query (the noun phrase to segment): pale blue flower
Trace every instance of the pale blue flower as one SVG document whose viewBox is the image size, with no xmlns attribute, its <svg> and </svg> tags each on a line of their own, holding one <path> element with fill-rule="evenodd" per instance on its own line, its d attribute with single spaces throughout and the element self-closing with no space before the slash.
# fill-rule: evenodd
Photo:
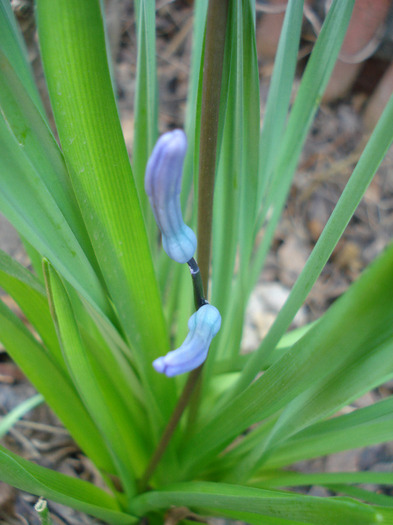
<svg viewBox="0 0 393 525">
<path fill-rule="evenodd" d="M 161 231 L 163 247 L 169 257 L 180 263 L 186 263 L 192 258 L 195 252 L 197 243 L 195 234 L 184 222 L 181 214 L 180 199 L 181 184 L 183 165 L 187 147 L 187 140 L 184 132 L 178 129 L 164 134 L 159 139 L 154 148 L 147 165 L 145 179 L 145 188 L 158 226 Z"/>
<path fill-rule="evenodd" d="M 221 317 L 219 311 L 213 305 L 207 304 L 197 310 L 190 318 L 188 323 L 189 333 L 181 346 L 177 349 L 168 353 L 165 357 L 160 357 L 152 363 L 157 372 L 164 373 L 169 377 L 175 376 L 195 369 L 205 361 L 212 338 L 216 335 L 220 328 L 221 324 Z"/>
</svg>

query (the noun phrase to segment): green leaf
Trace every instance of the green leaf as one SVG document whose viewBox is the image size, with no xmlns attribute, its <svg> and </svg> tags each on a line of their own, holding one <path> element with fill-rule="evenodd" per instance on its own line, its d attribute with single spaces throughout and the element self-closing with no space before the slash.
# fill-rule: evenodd
<svg viewBox="0 0 393 525">
<path fill-rule="evenodd" d="M 31 334 L 20 320 L 0 300 L 0 339 L 6 348 L 8 353 L 29 379 L 34 386 L 44 397 L 46 401 L 61 420 L 77 443 L 99 468 L 111 473 L 115 470 L 109 455 L 95 426 L 80 400 L 74 388 L 64 370 L 60 369 L 52 356 L 48 354 Z"/>
<path fill-rule="evenodd" d="M 73 220 L 72 203 L 66 203 L 63 195 L 70 195 L 70 191 L 66 189 L 64 165 L 60 153 L 40 115 L 26 93 L 4 55 L 0 52 L 0 103 L 2 110 L 0 121 L 0 166 L 2 174 L 0 186 L 0 207 L 2 212 L 22 235 L 42 254 L 50 258 L 52 262 L 81 293 L 106 313 L 110 312 L 107 299 L 104 295 L 102 286 L 75 233 L 78 219 Z M 20 113 L 22 109 L 26 110 L 26 115 Z M 69 224 L 65 215 L 71 219 Z"/>
<path fill-rule="evenodd" d="M 379 513 L 369 506 L 349 499 L 320 498 L 254 488 L 237 485 L 218 484 L 205 482 L 192 482 L 170 486 L 160 491 L 154 491 L 141 495 L 134 500 L 132 507 L 136 514 L 142 515 L 149 511 L 168 508 L 173 505 L 189 507 L 198 512 L 199 509 L 218 511 L 230 511 L 243 512 L 288 520 L 295 520 L 316 525 L 341 525 L 354 524 L 363 525 L 381 522 Z"/>
<path fill-rule="evenodd" d="M 259 143 L 259 153 L 257 158 L 253 160 L 244 172 L 244 185 L 247 189 L 243 203 L 245 210 L 251 210 L 247 205 L 253 200 L 246 194 L 252 192 L 255 196 L 258 209 L 261 205 L 261 197 L 271 175 L 271 171 L 279 149 L 290 103 L 290 98 L 295 71 L 303 14 L 303 2 L 295 0 L 288 3 L 279 45 L 275 61 L 275 66 L 270 86 L 268 99 L 263 118 L 263 126 Z M 251 290 L 248 283 L 249 277 L 249 260 L 251 253 L 243 250 L 242 279 L 238 279 L 231 288 L 231 299 L 227 316 L 231 321 L 224 324 L 220 334 L 218 353 L 227 353 L 227 348 L 232 348 L 232 356 L 239 352 L 247 296 Z M 242 238 L 247 231 L 250 237 L 249 242 L 253 242 L 259 231 L 254 229 L 257 219 L 255 209 L 253 214 L 249 214 L 248 223 L 244 224 L 240 232 Z M 245 96 L 245 104 L 249 106 L 249 110 L 255 113 L 255 106 L 259 106 L 259 97 Z M 258 176 L 256 181 L 248 175 L 253 171 L 258 171 Z M 249 19 L 250 27 L 245 33 L 252 36 L 254 30 Z M 259 121 L 253 133 L 256 139 L 259 127 Z M 254 142 L 253 150 L 257 152 L 258 148 Z M 258 161 L 258 168 L 254 163 Z"/>
<path fill-rule="evenodd" d="M 14 16 L 9 0 L 0 0 L 0 49 L 7 57 L 9 61 L 13 64 L 18 75 L 23 85 L 40 111 L 44 117 L 45 113 L 38 91 L 36 87 L 28 58 L 28 54 L 23 37 Z"/>
<path fill-rule="evenodd" d="M 290 0 L 287 6 L 274 63 L 274 69 L 270 83 L 268 97 L 263 117 L 263 124 L 259 146 L 258 187 L 257 198 L 259 205 L 271 179 L 273 167 L 277 160 L 288 114 L 292 90 L 298 58 L 298 54 L 303 18 L 303 1 L 295 0 Z"/>
<path fill-rule="evenodd" d="M 272 432 L 271 439 L 277 443 L 282 437 L 282 428 L 285 427 L 285 439 L 299 430 L 333 413 L 368 391 L 391 379 L 393 375 L 393 359 L 391 359 L 393 348 L 393 337 L 386 344 L 373 346 L 371 344 L 359 349 L 358 353 L 352 356 L 345 364 L 345 369 L 338 371 L 321 381 L 316 381 L 309 389 L 288 405 Z M 385 440 L 382 433 L 374 432 L 370 430 L 369 439 L 380 440 Z M 376 410 L 371 413 L 377 415 L 382 408 L 379 402 L 372 407 Z M 298 417 L 293 416 L 296 412 Z M 356 438 L 353 442 L 355 446 Z"/>
<path fill-rule="evenodd" d="M 227 283 L 231 282 L 237 249 L 239 245 L 243 272 L 245 262 L 249 257 L 252 246 L 252 237 L 256 206 L 257 162 L 259 123 L 259 91 L 258 70 L 255 43 L 255 27 L 250 2 L 230 2 L 228 16 L 228 29 L 223 69 L 220 117 L 221 139 L 219 144 L 217 173 L 215 187 L 213 239 L 213 281 L 212 302 L 219 308 L 225 323 L 225 314 L 231 289 Z"/>
<path fill-rule="evenodd" d="M 136 12 L 137 44 L 137 70 L 134 107 L 134 140 L 132 162 L 134 175 L 139 197 L 147 224 L 147 228 L 151 236 L 152 246 L 156 246 L 157 236 L 157 228 L 144 187 L 144 178 L 147 161 L 157 139 L 158 131 L 158 107 L 155 39 L 155 3 L 138 0 L 134 3 Z"/>
<path fill-rule="evenodd" d="M 15 261 L 8 255 L 4 252 L 0 250 L 0 286 L 16 301 L 27 318 L 37 331 L 45 345 L 56 356 L 58 363 L 62 362 L 61 354 L 57 338 L 46 297 L 44 288 L 36 277 L 28 270 Z"/>
<path fill-rule="evenodd" d="M 281 443 L 277 437 L 278 444 L 271 456 L 267 458 L 264 468 L 273 468 L 290 464 L 301 460 L 330 454 L 345 450 L 367 446 L 393 440 L 393 396 L 370 406 L 355 410 L 354 412 L 317 423 L 308 427 Z M 393 342 L 390 343 L 389 350 L 383 358 L 382 363 L 391 354 L 392 356 Z M 288 424 L 288 435 L 290 436 L 291 428 Z M 370 363 L 366 369 L 370 371 L 372 364 Z M 352 378 L 348 378 L 349 383 Z"/>
<path fill-rule="evenodd" d="M 19 146 L 20 156 L 25 155 L 33 166 L 70 226 L 89 259 L 91 263 L 96 265 L 95 257 L 79 210 L 62 154 L 48 125 L 25 89 L 16 73 L 14 64 L 10 63 L 0 50 L 0 65 L 2 73 L 0 80 L 0 103 L 2 110 L 2 115 L 6 122 L 10 133 L 16 140 Z"/>
<path fill-rule="evenodd" d="M 222 511 L 222 514 L 229 518 L 243 522 L 247 523 L 247 525 L 308 525 L 303 521 L 282 519 L 282 518 L 269 517 L 263 516 L 263 517 L 253 514 L 245 512 L 230 511 L 224 510 L 226 511 Z"/>
<path fill-rule="evenodd" d="M 209 375 L 215 356 L 219 357 L 231 350 L 233 355 L 237 355 L 239 350 L 243 320 L 247 297 L 245 293 L 249 270 L 249 264 L 254 242 L 254 228 L 257 208 L 258 162 L 258 147 L 260 120 L 259 109 L 260 105 L 259 92 L 258 64 L 255 43 L 255 25 L 251 1 L 229 3 L 228 28 L 224 61 L 220 115 L 220 137 L 214 199 L 212 289 L 212 302 L 220 311 L 223 320 L 219 338 L 216 343 L 218 349 L 213 351 L 205 369 L 205 375 Z M 234 278 L 236 257 L 239 256 L 239 270 L 236 277 L 238 287 L 244 292 L 237 296 L 236 300 L 231 300 L 233 289 L 231 285 Z"/>
<path fill-rule="evenodd" d="M 114 525 L 131 525 L 139 521 L 131 515 L 121 512 L 115 498 L 96 486 L 86 482 L 37 465 L 17 456 L 0 445 L 0 480 L 17 488 L 68 506 L 96 517 Z"/>
<path fill-rule="evenodd" d="M 111 383 L 103 386 L 98 375 L 100 371 L 95 365 L 94 361 L 84 345 L 76 322 L 69 297 L 61 280 L 47 261 L 44 265 L 44 271 L 52 309 L 64 358 L 71 377 L 80 396 L 90 415 L 100 431 L 112 456 L 125 491 L 128 497 L 134 494 L 136 489 L 133 469 L 129 467 L 135 463 L 135 456 L 141 453 L 135 446 L 136 442 L 130 438 L 128 420 L 121 420 L 130 415 L 122 411 L 122 404 L 116 395 L 116 391 Z"/>
<path fill-rule="evenodd" d="M 393 524 L 393 513 L 392 509 L 380 506 L 376 506 L 375 508 L 378 512 L 381 517 L 382 523 L 385 523 L 391 525 Z"/>
<path fill-rule="evenodd" d="M 198 469 L 212 456 L 248 427 L 274 414 L 316 381 L 350 369 L 350 365 L 355 356 L 388 344 L 393 334 L 393 303 L 391 299 L 393 291 L 393 244 L 328 311 L 320 321 L 315 325 L 287 352 L 233 401 L 201 427 L 189 441 L 184 456 L 189 464 Z"/>
<path fill-rule="evenodd" d="M 286 486 L 286 483 L 275 483 L 281 474 L 270 483 L 269 470 L 289 465 L 303 460 L 389 441 L 393 439 L 393 422 L 392 418 L 393 398 L 389 398 L 378 402 L 369 407 L 358 409 L 349 414 L 334 417 L 328 420 L 316 423 L 307 427 L 291 437 L 290 428 L 285 438 L 276 437 L 274 432 L 278 417 L 272 419 L 249 432 L 237 445 L 224 455 L 216 459 L 211 468 L 216 478 L 218 474 L 222 480 L 239 482 L 245 475 L 245 479 L 254 478 L 262 480 L 267 477 L 266 485 L 263 480 L 258 486 L 264 487 Z M 373 364 L 369 363 L 367 367 L 368 371 L 372 370 Z M 300 420 L 302 412 L 296 411 L 297 416 Z M 386 354 L 391 354 L 391 344 Z M 345 482 L 337 479 L 336 484 Z M 352 379 L 348 377 L 348 384 Z M 290 475 L 285 473 L 284 478 Z M 266 448 L 268 453 L 264 455 Z M 393 477 L 389 475 L 392 482 Z"/>
<path fill-rule="evenodd" d="M 27 158 L 19 154 L 19 145 L 9 134 L 3 122 L 0 119 L 0 141 L 1 145 L 0 168 L 2 173 L 0 199 L 0 209 L 15 227 L 21 235 L 27 238 L 42 255 L 48 257 L 57 268 L 82 294 L 105 312 L 108 312 L 108 304 L 99 281 L 87 258 L 62 214 L 35 170 Z"/>
<path fill-rule="evenodd" d="M 44 401 L 42 394 L 37 394 L 26 400 L 21 403 L 8 413 L 4 416 L 0 418 L 0 438 L 2 438 L 15 424 L 18 421 L 28 412 L 36 407 Z"/>
<path fill-rule="evenodd" d="M 287 326 L 313 284 L 334 247 L 366 188 L 393 140 L 393 96 L 386 109 L 366 147 L 356 168 L 315 248 L 312 253 L 288 300 L 263 344 L 246 366 L 245 376 L 251 377 L 252 368 L 264 354 L 269 356 L 272 348 L 271 344 Z M 336 410 L 342 405 L 359 396 L 364 392 L 385 381 L 391 372 L 389 368 L 390 344 L 384 347 L 376 348 L 371 352 L 369 348 L 366 354 L 354 356 L 352 366 L 348 361 L 347 366 L 350 370 L 326 379 L 321 385 L 318 381 L 299 399 L 295 400 L 288 406 L 279 423 L 283 427 L 286 436 L 292 432 L 288 419 L 292 417 L 292 424 L 299 429 L 308 418 L 310 424 L 312 418 L 317 419 Z M 277 445 L 277 428 L 271 438 Z M 286 418 L 285 424 L 282 418 Z M 388 358 L 386 362 L 384 355 Z"/>
<path fill-rule="evenodd" d="M 295 472 L 283 471 L 272 474 L 270 477 L 269 473 L 265 474 L 265 479 L 263 479 L 263 474 L 261 474 L 261 479 L 256 481 L 254 480 L 250 482 L 250 485 L 258 488 L 269 488 L 286 487 L 307 486 L 318 485 L 323 486 L 351 484 L 366 484 L 393 485 L 392 473 L 388 472 L 365 471 L 359 472 L 335 472 L 313 473 L 301 473 Z"/>
<path fill-rule="evenodd" d="M 378 505 L 383 505 L 387 507 L 393 507 L 393 497 L 384 494 L 372 492 L 359 487 L 356 487 L 344 485 L 331 485 L 329 488 L 336 493 L 350 496 L 371 504 Z M 391 517 L 393 517 L 393 509 L 390 509 Z"/>
<path fill-rule="evenodd" d="M 135 357 L 145 390 L 150 394 L 149 407 L 150 421 L 157 435 L 171 412 L 174 400 L 174 384 L 156 373 L 151 364 L 152 360 L 168 351 L 168 338 L 146 233 L 137 193 L 117 112 L 106 56 L 104 33 L 100 8 L 98 0 L 61 0 L 57 2 L 37 0 L 37 17 L 39 37 L 45 73 L 56 123 L 63 151 L 81 210 L 105 281 L 123 329 L 134 349 Z"/>
<path fill-rule="evenodd" d="M 392 96 L 365 149 L 330 218 L 299 277 L 294 286 L 288 299 L 278 315 L 268 334 L 258 349 L 253 355 L 242 372 L 241 376 L 232 395 L 242 390 L 255 377 L 256 371 L 260 370 L 264 362 L 269 361 L 270 356 L 279 340 L 289 326 L 296 313 L 304 301 L 327 261 L 342 234 L 393 140 L 393 96 Z"/>
<path fill-rule="evenodd" d="M 143 391 L 133 368 L 128 359 L 117 345 L 111 339 L 105 339 L 104 335 L 100 333 L 99 329 L 91 319 L 87 318 L 81 322 L 78 318 L 78 326 L 83 342 L 86 351 L 90 357 L 90 362 L 99 387 L 105 398 L 105 403 L 109 407 L 113 417 L 117 421 L 116 426 L 121 426 L 132 451 L 129 457 L 129 465 L 137 476 L 141 476 L 148 461 L 153 445 L 153 438 L 146 423 L 146 400 L 143 395 Z"/>
<path fill-rule="evenodd" d="M 250 274 L 250 287 L 254 286 L 270 246 L 278 222 L 288 195 L 291 183 L 301 154 L 302 148 L 335 64 L 347 29 L 354 3 L 354 0 L 343 2 L 339 0 L 334 0 L 330 8 L 308 62 L 296 98 L 289 116 L 288 122 L 280 143 L 280 147 L 275 156 L 276 161 L 274 165 L 268 166 L 272 170 L 271 175 L 267 174 L 269 186 L 265 192 L 266 197 L 263 202 L 262 213 L 257 230 L 262 226 L 264 230 L 263 238 L 258 248 Z M 279 111 L 278 126 L 283 121 Z"/>
</svg>

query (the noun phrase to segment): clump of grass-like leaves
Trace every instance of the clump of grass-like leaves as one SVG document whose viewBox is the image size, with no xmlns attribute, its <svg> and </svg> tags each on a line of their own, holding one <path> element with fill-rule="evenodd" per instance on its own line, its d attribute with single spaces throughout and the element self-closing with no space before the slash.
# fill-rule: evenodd
<svg viewBox="0 0 393 525">
<path fill-rule="evenodd" d="M 20 234 L 32 263 L 31 272 L 2 252 L 0 256 L 0 285 L 19 304 L 35 334 L 0 301 L 0 341 L 40 393 L 3 422 L 3 434 L 22 412 L 44 399 L 100 472 L 108 490 L 37 465 L 0 446 L 0 479 L 21 489 L 77 509 L 112 524 L 163 523 L 167 512 L 180 506 L 188 509 L 179 520 L 185 524 L 211 514 L 252 523 L 343 524 L 392 523 L 392 499 L 354 486 L 361 483 L 392 484 L 391 474 L 380 472 L 297 474 L 287 470 L 296 461 L 393 439 L 393 401 L 391 397 L 351 413 L 331 418 L 342 407 L 393 376 L 393 245 L 388 248 L 317 322 L 299 331 L 286 332 L 331 254 L 393 140 L 393 97 L 389 102 L 288 299 L 256 352 L 240 356 L 240 344 L 247 300 L 261 272 L 290 189 L 303 146 L 346 33 L 355 0 L 334 0 L 307 64 L 294 103 L 290 103 L 302 22 L 303 0 L 289 0 L 261 127 L 258 65 L 255 36 L 255 1 L 195 0 L 192 61 L 184 128 L 188 143 L 180 202 L 187 224 L 197 232 L 199 276 L 194 258 L 188 261 L 195 287 L 185 266 L 169 259 L 162 247 L 144 183 L 146 165 L 158 137 L 154 1 L 135 0 L 138 49 L 135 108 L 134 154 L 130 164 L 122 133 L 108 63 L 100 0 L 35 0 L 40 48 L 59 144 L 52 133 L 29 68 L 27 54 L 8 0 L 0 0 L 0 209 Z M 189 374 L 169 378 L 155 370 L 166 371 L 167 362 L 156 360 L 183 344 L 194 308 L 198 307 L 213 316 L 190 322 L 190 349 L 198 338 L 210 342 L 218 328 L 218 310 L 222 319 L 221 330 L 212 341 L 207 362 Z M 326 486 L 349 497 L 316 498 L 289 491 L 290 487 L 314 484 Z M 204 293 L 213 306 L 206 308 Z"/>
</svg>

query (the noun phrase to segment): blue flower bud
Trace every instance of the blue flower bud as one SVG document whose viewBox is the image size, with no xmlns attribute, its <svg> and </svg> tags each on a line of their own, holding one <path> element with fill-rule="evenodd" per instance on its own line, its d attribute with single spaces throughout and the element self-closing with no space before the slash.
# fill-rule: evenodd
<svg viewBox="0 0 393 525">
<path fill-rule="evenodd" d="M 176 130 L 166 133 L 160 137 L 154 148 L 147 165 L 145 179 L 145 188 L 158 226 L 161 231 L 163 247 L 169 257 L 180 263 L 185 263 L 193 257 L 196 249 L 196 237 L 194 233 L 183 221 L 180 204 L 181 182 L 184 158 L 186 153 L 187 145 L 186 136 L 182 130 Z"/>
<path fill-rule="evenodd" d="M 216 335 L 220 328 L 221 324 L 221 317 L 218 309 L 208 303 L 197 310 L 190 318 L 188 323 L 189 333 L 181 346 L 177 349 L 168 353 L 165 357 L 160 357 L 153 362 L 153 366 L 157 372 L 164 373 L 169 377 L 188 372 L 196 368 L 205 361 L 212 338 Z"/>
</svg>

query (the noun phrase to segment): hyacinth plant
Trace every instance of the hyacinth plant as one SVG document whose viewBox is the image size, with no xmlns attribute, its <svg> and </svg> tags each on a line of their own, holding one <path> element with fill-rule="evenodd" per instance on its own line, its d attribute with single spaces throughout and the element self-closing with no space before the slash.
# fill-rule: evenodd
<svg viewBox="0 0 393 525">
<path fill-rule="evenodd" d="M 159 117 L 155 56 L 155 9 L 153 0 L 134 1 L 138 47 L 133 154 L 130 162 L 121 131 L 107 53 L 104 18 L 100 0 L 36 0 L 36 17 L 41 55 L 59 142 L 54 138 L 28 64 L 26 50 L 8 1 L 0 0 L 0 209 L 19 233 L 32 263 L 28 270 L 2 252 L 0 256 L 0 286 L 15 299 L 29 322 L 28 327 L 0 301 L 0 341 L 39 392 L 2 422 L 2 429 L 43 399 L 53 409 L 80 448 L 100 471 L 107 490 L 38 465 L 0 446 L 0 480 L 50 501 L 60 502 L 111 524 L 204 523 L 205 516 L 220 516 L 253 524 L 352 524 L 393 523 L 393 499 L 357 486 L 364 483 L 392 484 L 392 474 L 381 472 L 296 473 L 289 468 L 297 461 L 393 440 L 393 398 L 337 416 L 338 411 L 361 395 L 393 377 L 393 246 L 387 247 L 378 258 L 317 322 L 296 331 L 287 330 L 322 270 L 393 140 L 393 99 L 388 103 L 304 268 L 268 334 L 253 353 L 241 355 L 240 347 L 247 300 L 261 273 L 297 167 L 302 148 L 339 53 L 350 19 L 354 0 L 333 0 L 305 70 L 292 105 L 291 96 L 302 24 L 303 0 L 288 1 L 266 107 L 260 120 L 259 76 L 255 40 L 255 1 L 195 0 L 193 49 L 184 129 L 165 134 L 158 140 Z M 306 485 L 328 486 L 336 496 L 322 498 L 296 493 L 292 488 Z"/>
</svg>

